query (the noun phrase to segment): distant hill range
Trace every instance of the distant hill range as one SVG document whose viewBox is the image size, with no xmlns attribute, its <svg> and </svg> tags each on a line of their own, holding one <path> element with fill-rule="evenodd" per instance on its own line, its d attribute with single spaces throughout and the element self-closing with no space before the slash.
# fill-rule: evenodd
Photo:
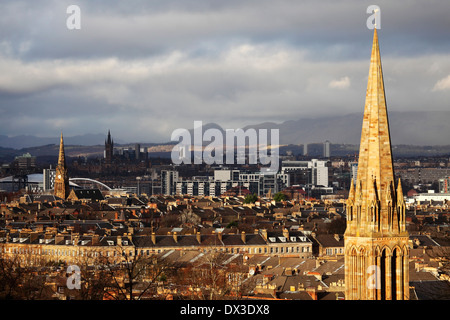
<svg viewBox="0 0 450 320">
<path fill-rule="evenodd" d="M 7 148 L 19 149 L 42 146 L 46 145 L 55 144 L 59 144 L 60 137 L 38 137 L 30 135 L 22 135 L 18 136 L 10 137 L 4 135 L 0 135 L 0 147 Z M 64 136 L 64 141 L 65 145 L 75 145 L 88 146 L 104 144 L 106 138 L 106 134 L 86 134 L 74 136 Z M 118 143 L 124 143 L 118 139 L 117 139 L 113 139 Z"/>
<path fill-rule="evenodd" d="M 314 118 L 305 118 L 297 120 L 290 120 L 279 124 L 273 123 L 266 123 L 249 126 L 255 128 L 280 129 L 280 144 L 298 144 L 318 142 L 328 140 L 332 143 L 339 144 L 359 144 L 361 133 L 363 113 L 338 116 Z M 427 111 L 422 112 L 389 112 L 389 118 L 391 141 L 392 145 L 446 145 L 450 144 L 450 111 Z"/>
<path fill-rule="evenodd" d="M 338 155 L 354 154 L 358 152 L 363 115 L 359 113 L 339 116 L 314 118 L 305 118 L 297 120 L 290 120 L 280 123 L 269 122 L 246 126 L 244 130 L 251 128 L 258 129 L 278 129 L 280 136 L 281 152 L 289 150 L 296 154 L 303 154 L 303 144 L 308 144 L 308 151 L 311 155 L 316 154 L 321 155 L 321 144 L 328 139 L 331 143 L 331 155 Z M 432 155 L 441 155 L 450 154 L 450 111 L 425 111 L 423 112 L 389 112 L 390 132 L 394 155 L 401 156 Z M 55 156 L 58 152 L 59 137 L 51 137 L 45 138 L 26 135 L 11 137 L 0 135 L 0 157 L 7 158 L 27 152 L 37 156 Z M 67 156 L 94 156 L 103 154 L 104 144 L 106 134 L 86 134 L 64 138 Z M 174 142 L 160 143 L 147 142 L 140 145 L 150 147 L 149 153 L 170 156 L 170 151 Z M 214 123 L 203 124 L 203 130 L 214 128 L 224 131 L 220 126 Z M 115 145 L 127 145 L 118 137 L 114 137 Z"/>
</svg>

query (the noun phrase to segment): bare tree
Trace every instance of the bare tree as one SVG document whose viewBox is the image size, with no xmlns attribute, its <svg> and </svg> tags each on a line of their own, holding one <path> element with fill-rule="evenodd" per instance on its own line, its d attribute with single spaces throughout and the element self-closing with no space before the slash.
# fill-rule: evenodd
<svg viewBox="0 0 450 320">
<path fill-rule="evenodd" d="M 39 271 L 43 265 L 36 264 L 31 262 L 31 254 L 27 253 L 23 254 L 17 254 L 8 256 L 5 254 L 4 245 L 0 249 L 0 297 L 4 299 L 37 300 L 35 299 L 49 299 L 51 297 L 45 289 L 45 275 L 41 275 Z"/>
<path fill-rule="evenodd" d="M 214 247 L 206 249 L 203 253 L 201 257 L 194 262 L 184 267 L 183 274 L 184 278 L 182 283 L 191 289 L 191 297 L 198 299 L 212 300 L 227 299 L 233 298 L 238 300 L 246 291 L 246 280 L 248 273 L 243 263 L 243 259 L 242 255 L 234 258 L 232 263 L 228 262 L 232 255 L 221 251 Z"/>
<path fill-rule="evenodd" d="M 149 295 L 153 295 L 156 293 L 157 281 L 160 276 L 167 270 L 167 265 L 159 262 L 155 255 L 148 256 L 139 253 L 134 247 L 130 248 L 122 246 L 116 246 L 116 255 L 121 257 L 121 259 L 112 259 L 109 257 L 103 257 L 99 261 L 99 273 L 105 276 L 109 282 L 109 290 L 105 293 L 107 298 L 122 300 L 139 300 Z"/>
</svg>

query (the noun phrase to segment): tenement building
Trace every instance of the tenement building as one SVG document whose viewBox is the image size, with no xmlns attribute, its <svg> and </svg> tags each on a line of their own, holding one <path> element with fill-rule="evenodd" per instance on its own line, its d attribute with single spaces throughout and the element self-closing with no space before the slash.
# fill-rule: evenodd
<svg viewBox="0 0 450 320">
<path fill-rule="evenodd" d="M 409 271 L 408 264 L 409 260 L 408 237 L 405 221 L 405 205 L 400 180 L 395 187 L 389 127 L 377 32 L 374 28 L 373 44 L 370 65 L 360 145 L 356 186 L 352 184 L 347 202 L 347 228 L 345 232 L 345 268 L 346 300 L 409 300 Z"/>
<path fill-rule="evenodd" d="M 279 231 L 268 231 L 264 229 L 258 229 L 250 233 L 243 232 L 225 233 L 220 228 L 215 232 L 206 234 L 198 232 L 183 233 L 181 228 L 175 228 L 165 234 L 157 234 L 153 232 L 147 235 L 140 235 L 129 233 L 118 235 L 82 234 L 68 231 L 58 232 L 56 228 L 49 227 L 45 231 L 27 230 L 0 230 L 0 257 L 12 259 L 19 259 L 28 266 L 38 266 L 50 261 L 56 262 L 93 264 L 109 263 L 113 264 L 123 261 L 123 257 L 132 257 L 136 255 L 145 257 L 157 254 L 164 254 L 176 251 L 181 253 L 191 251 L 207 253 L 211 251 L 235 254 L 240 254 L 250 257 L 256 255 L 264 255 L 278 257 L 294 257 L 304 259 L 311 258 L 313 253 L 311 240 L 300 231 L 290 231 L 286 229 Z"/>
</svg>

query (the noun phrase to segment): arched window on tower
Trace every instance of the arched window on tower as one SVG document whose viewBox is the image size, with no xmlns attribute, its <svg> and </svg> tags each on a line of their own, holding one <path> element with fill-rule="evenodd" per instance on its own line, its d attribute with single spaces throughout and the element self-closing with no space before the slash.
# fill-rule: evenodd
<svg viewBox="0 0 450 320">
<path fill-rule="evenodd" d="M 380 265 L 380 271 L 381 275 L 380 280 L 380 294 L 381 300 L 385 300 L 386 298 L 386 262 L 387 260 L 386 249 L 383 249 L 381 254 Z"/>
</svg>

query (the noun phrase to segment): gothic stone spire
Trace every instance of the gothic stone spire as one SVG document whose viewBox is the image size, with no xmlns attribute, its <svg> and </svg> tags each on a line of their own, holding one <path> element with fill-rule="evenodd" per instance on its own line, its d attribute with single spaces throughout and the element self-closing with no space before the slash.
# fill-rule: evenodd
<svg viewBox="0 0 450 320">
<path fill-rule="evenodd" d="M 382 69 L 377 32 L 376 28 L 374 33 L 364 113 L 361 136 L 356 187 L 356 194 L 361 194 L 361 208 L 358 222 L 359 228 L 352 230 L 359 234 L 379 233 L 394 232 L 388 225 L 394 217 L 389 216 L 398 214 L 396 209 L 390 210 L 390 206 L 396 207 L 396 189 L 394 185 L 394 177 L 390 135 Z"/>
<path fill-rule="evenodd" d="M 69 193 L 69 181 L 66 163 L 65 156 L 63 135 L 61 132 L 60 145 L 58 160 L 58 164 L 56 168 L 56 173 L 54 187 L 54 195 L 63 199 L 66 199 Z"/>
<path fill-rule="evenodd" d="M 58 166 L 63 166 L 65 169 L 66 165 L 65 156 L 64 144 L 63 135 L 61 131 L 60 142 L 60 146 L 58 160 Z"/>
<path fill-rule="evenodd" d="M 363 299 L 374 300 L 409 299 L 409 291 L 408 262 L 409 264 L 408 235 L 405 225 L 405 206 L 400 182 L 395 189 L 391 145 L 382 70 L 378 40 L 377 28 L 374 33 L 361 137 L 356 185 L 351 184 L 349 196 L 346 202 L 347 226 L 344 237 L 345 241 L 345 269 L 346 299 L 351 300 Z M 373 278 L 378 279 L 373 284 Z"/>
</svg>

